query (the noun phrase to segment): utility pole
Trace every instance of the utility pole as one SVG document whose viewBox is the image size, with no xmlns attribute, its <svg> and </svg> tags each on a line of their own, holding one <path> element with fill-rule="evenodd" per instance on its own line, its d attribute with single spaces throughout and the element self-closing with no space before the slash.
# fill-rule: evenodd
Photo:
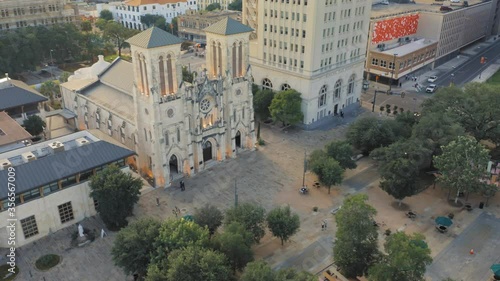
<svg viewBox="0 0 500 281">
<path fill-rule="evenodd" d="M 306 154 L 306 150 L 304 150 L 304 165 L 303 176 L 303 180 L 302 187 L 305 187 L 305 176 L 307 168 L 307 161 Z"/>
<path fill-rule="evenodd" d="M 236 178 L 235 181 L 234 189 L 235 195 L 235 207 L 239 206 L 238 205 L 238 198 L 237 187 Z"/>
</svg>

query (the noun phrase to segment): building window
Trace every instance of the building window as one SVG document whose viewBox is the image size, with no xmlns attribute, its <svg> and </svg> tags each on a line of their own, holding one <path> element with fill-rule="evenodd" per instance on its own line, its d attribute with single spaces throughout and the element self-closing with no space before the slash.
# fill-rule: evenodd
<svg viewBox="0 0 500 281">
<path fill-rule="evenodd" d="M 71 201 L 69 202 L 67 202 L 58 206 L 59 213 L 61 221 L 62 224 L 66 222 L 70 221 L 74 219 L 74 216 L 72 208 Z"/>
<path fill-rule="evenodd" d="M 381 60 L 380 62 L 380 66 L 385 68 L 386 66 L 387 68 L 387 62 L 385 60 Z"/>
<path fill-rule="evenodd" d="M 342 82 L 339 78 L 335 84 L 334 93 L 334 99 L 336 99 L 340 97 L 341 93 Z"/>
<path fill-rule="evenodd" d="M 99 206 L 99 202 L 94 198 L 93 197 L 93 202 L 95 210 L 97 211 Z"/>
<path fill-rule="evenodd" d="M 271 90 L 272 90 L 273 86 L 272 82 L 268 78 L 264 78 L 262 84 L 263 88 L 265 88 Z"/>
<path fill-rule="evenodd" d="M 33 214 L 32 216 L 22 219 L 21 220 L 21 224 L 23 232 L 25 239 L 36 235 L 39 234 L 38 229 L 36 222 L 35 216 Z"/>
<path fill-rule="evenodd" d="M 376 58 L 372 58 L 372 63 L 371 64 L 375 66 L 377 66 L 379 62 L 380 61 Z"/>
<path fill-rule="evenodd" d="M 320 88 L 318 103 L 318 107 L 322 107 L 322 106 L 326 105 L 327 85 L 323 85 L 321 89 Z"/>
<path fill-rule="evenodd" d="M 354 91 L 355 76 L 353 73 L 349 79 L 348 86 L 348 90 L 347 94 L 349 95 L 353 93 Z"/>
<path fill-rule="evenodd" d="M 285 83 L 283 84 L 282 84 L 280 88 L 281 88 L 281 91 L 285 91 L 291 89 L 291 86 L 289 84 Z"/>
<path fill-rule="evenodd" d="M 177 142 L 180 142 L 181 141 L 181 137 L 180 130 L 181 129 L 177 128 Z"/>
<path fill-rule="evenodd" d="M 160 85 L 160 92 L 162 96 L 166 95 L 165 75 L 164 70 L 164 61 L 163 56 L 160 56 L 159 59 L 159 67 Z"/>
</svg>

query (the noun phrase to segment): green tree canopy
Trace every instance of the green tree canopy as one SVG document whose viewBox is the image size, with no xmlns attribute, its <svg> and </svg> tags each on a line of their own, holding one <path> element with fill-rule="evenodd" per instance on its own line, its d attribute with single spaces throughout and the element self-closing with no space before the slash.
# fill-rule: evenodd
<svg viewBox="0 0 500 281">
<path fill-rule="evenodd" d="M 431 252 L 428 247 L 422 247 L 422 243 L 417 243 L 425 240 L 425 237 L 421 234 L 408 235 L 403 232 L 398 232 L 387 237 L 385 245 L 385 250 L 388 254 L 383 256 L 381 262 L 374 265 L 370 268 L 368 276 L 370 281 L 398 281 L 402 280 L 413 281 L 418 281 L 423 280 L 426 269 L 426 266 L 432 264 Z"/>
<path fill-rule="evenodd" d="M 430 112 L 436 113 L 445 112 L 450 115 L 451 118 L 456 121 L 464 128 L 466 132 L 472 135 L 478 140 L 492 140 L 496 145 L 500 144 L 500 119 L 497 117 L 500 116 L 500 97 L 498 93 L 500 89 L 498 86 L 484 83 L 469 83 L 462 89 L 455 87 L 449 87 L 440 89 L 432 99 L 426 100 L 423 104 L 423 108 L 422 115 L 424 116 Z"/>
<path fill-rule="evenodd" d="M 319 181 L 328 188 L 328 193 L 330 194 L 332 185 L 336 185 L 342 183 L 344 170 L 340 165 L 338 161 L 328 156 L 326 152 L 322 150 L 315 150 L 310 154 L 308 166 L 310 170 L 314 172 L 318 177 Z"/>
<path fill-rule="evenodd" d="M 432 151 L 424 145 L 420 139 L 410 139 L 396 142 L 388 146 L 375 149 L 375 150 L 369 155 L 378 161 L 380 165 L 379 169 L 382 173 L 386 172 L 384 170 L 385 165 L 397 159 L 402 158 L 407 159 L 412 161 L 419 170 L 424 169 L 429 167 L 432 157 Z"/>
<path fill-rule="evenodd" d="M 335 264 L 339 267 L 342 274 L 348 278 L 352 278 L 364 275 L 372 264 L 375 258 L 378 254 L 378 233 L 376 228 L 373 223 L 376 210 L 371 206 L 366 203 L 368 196 L 364 194 L 357 194 L 348 197 L 345 199 L 341 209 L 337 212 L 336 217 L 337 226 L 336 239 L 333 247 L 334 259 Z"/>
<path fill-rule="evenodd" d="M 148 273 L 147 281 L 172 280 L 195 281 L 201 280 L 212 281 L 232 281 L 233 279 L 229 265 L 226 257 L 221 253 L 208 249 L 191 245 L 187 247 L 173 251 L 168 258 L 168 267 L 167 271 L 160 271 L 156 268 L 151 268 Z"/>
<path fill-rule="evenodd" d="M 296 269 L 292 268 L 284 268 L 286 269 L 281 269 L 276 272 L 275 275 L 275 281 L 316 281 L 318 280 L 317 276 L 314 275 L 306 271 L 297 271 Z"/>
<path fill-rule="evenodd" d="M 402 131 L 402 125 L 400 122 L 393 120 L 383 120 L 373 117 L 365 117 L 355 121 L 354 123 L 349 126 L 347 133 L 347 139 L 349 143 L 366 154 L 369 153 L 376 148 L 387 146 L 399 140 L 404 138 L 401 133 Z"/>
<path fill-rule="evenodd" d="M 434 156 L 434 162 L 437 169 L 438 167 L 441 176 L 436 179 L 445 184 L 446 187 L 457 190 L 457 196 L 454 202 L 457 202 L 459 192 L 466 192 L 467 194 L 476 192 L 483 191 L 489 188 L 482 180 L 487 178 L 487 167 L 489 159 L 488 151 L 472 137 L 460 136 L 458 138 L 442 148 L 443 152 L 438 156 Z"/>
<path fill-rule="evenodd" d="M 280 238 L 281 242 L 281 245 L 283 245 L 284 241 L 288 241 L 290 237 L 298 231 L 300 227 L 300 220 L 298 215 L 292 213 L 289 206 L 284 207 L 277 207 L 272 210 L 268 213 L 266 218 L 268 227 L 274 236 Z"/>
<path fill-rule="evenodd" d="M 182 73 L 183 81 L 190 82 L 188 83 L 193 83 L 194 77 L 193 72 L 191 72 L 189 71 L 187 66 L 182 66 Z"/>
<path fill-rule="evenodd" d="M 247 263 L 253 261 L 253 253 L 251 247 L 253 243 L 253 240 L 250 233 L 245 230 L 243 226 L 237 223 L 231 223 L 228 227 L 224 232 L 215 236 L 213 243 L 216 250 L 222 253 L 227 257 L 232 268 L 234 272 L 243 269 Z"/>
<path fill-rule="evenodd" d="M 155 26 L 163 30 L 168 31 L 167 28 L 168 25 L 167 25 L 165 17 L 164 17 L 160 15 L 147 14 L 140 17 L 140 19 L 141 23 L 147 26 L 148 28 L 151 27 Z"/>
<path fill-rule="evenodd" d="M 210 236 L 214 234 L 217 229 L 222 225 L 223 213 L 216 207 L 210 204 L 206 204 L 201 208 L 195 210 L 194 217 L 194 222 L 203 227 L 207 227 L 209 231 Z"/>
<path fill-rule="evenodd" d="M 59 77 L 59 81 L 60 83 L 64 83 L 68 81 L 69 76 L 73 75 L 72 74 L 68 72 L 64 71 Z"/>
<path fill-rule="evenodd" d="M 303 121 L 303 114 L 301 110 L 301 105 L 302 101 L 301 94 L 295 90 L 289 89 L 290 90 L 282 91 L 278 92 L 274 97 L 269 108 L 272 118 L 276 121 L 282 122 L 283 126 L 289 125 L 293 125 Z"/>
<path fill-rule="evenodd" d="M 86 32 L 88 32 L 92 31 L 92 23 L 90 21 L 86 20 L 82 21 L 80 25 L 81 31 Z"/>
<path fill-rule="evenodd" d="M 123 269 L 127 275 L 138 274 L 141 279 L 146 275 L 148 266 L 151 259 L 151 254 L 155 251 L 154 242 L 159 233 L 160 223 L 154 219 L 146 218 L 137 221 L 120 230 L 115 239 L 111 253 L 115 264 Z"/>
<path fill-rule="evenodd" d="M 225 220 L 225 224 L 228 225 L 233 222 L 237 222 L 243 225 L 248 232 L 252 233 L 255 243 L 259 243 L 260 239 L 264 236 L 265 232 L 265 209 L 260 206 L 248 203 L 244 203 L 231 208 L 226 211 Z"/>
<path fill-rule="evenodd" d="M 353 154 L 353 150 L 351 145 L 346 141 L 333 141 L 328 144 L 325 147 L 327 155 L 332 158 L 339 162 L 339 165 L 344 169 L 355 169 L 357 166 L 356 162 L 352 158 Z"/>
<path fill-rule="evenodd" d="M 261 89 L 263 90 L 259 90 L 254 94 L 253 98 L 253 102 L 254 108 L 256 114 L 259 119 L 265 119 L 269 117 L 270 117 L 270 113 L 269 108 L 275 95 L 273 91 L 268 89 Z"/>
<path fill-rule="evenodd" d="M 400 206 L 403 199 L 415 195 L 418 191 L 418 179 L 419 172 L 418 167 L 415 162 L 405 158 L 398 158 L 387 162 L 382 170 L 380 186 L 382 190 L 383 190 L 398 200 Z"/>
<path fill-rule="evenodd" d="M 91 178 L 90 185 L 91 191 L 90 196 L 98 202 L 97 211 L 103 221 L 110 230 L 117 230 L 127 225 L 127 217 L 132 215 L 134 204 L 138 202 L 141 189 L 143 185 L 142 180 L 138 178 L 134 178 L 131 174 L 122 172 L 116 165 L 110 165 Z"/>
<path fill-rule="evenodd" d="M 41 84 L 40 91 L 41 94 L 47 97 L 52 101 L 56 96 L 60 94 L 60 85 L 57 83 L 51 80 L 49 80 Z"/>
<path fill-rule="evenodd" d="M 103 28 L 103 37 L 113 43 L 118 50 L 118 55 L 121 56 L 121 49 L 130 45 L 125 41 L 139 32 L 133 29 L 129 29 L 123 26 L 119 23 L 114 21 L 108 21 Z"/>
<path fill-rule="evenodd" d="M 262 261 L 255 261 L 247 264 L 240 279 L 242 281 L 275 281 L 275 277 L 274 272 L 266 262 Z"/>
<path fill-rule="evenodd" d="M 233 2 L 228 5 L 228 9 L 231 10 L 243 11 L 242 10 L 242 0 L 234 0 Z"/>
<path fill-rule="evenodd" d="M 207 228 L 204 228 L 193 222 L 182 219 L 171 220 L 173 219 L 163 222 L 160 228 L 159 233 L 154 243 L 156 251 L 152 255 L 154 263 L 159 267 L 160 271 L 166 270 L 164 265 L 170 253 L 174 250 L 183 248 L 192 245 L 198 247 L 204 247 L 208 246 L 208 241 L 209 233 Z"/>
<path fill-rule="evenodd" d="M 29 133 L 33 136 L 37 136 L 42 133 L 47 124 L 37 115 L 32 115 L 27 118 L 28 119 L 23 120 L 23 126 L 26 130 Z"/>
<path fill-rule="evenodd" d="M 106 21 L 110 21 L 114 19 L 113 18 L 112 12 L 106 9 L 105 9 L 101 11 L 99 15 L 100 18 L 106 20 Z"/>
<path fill-rule="evenodd" d="M 221 5 L 218 3 L 211 3 L 213 4 L 209 4 L 206 8 L 207 12 L 208 11 L 220 10 L 221 9 Z"/>
</svg>

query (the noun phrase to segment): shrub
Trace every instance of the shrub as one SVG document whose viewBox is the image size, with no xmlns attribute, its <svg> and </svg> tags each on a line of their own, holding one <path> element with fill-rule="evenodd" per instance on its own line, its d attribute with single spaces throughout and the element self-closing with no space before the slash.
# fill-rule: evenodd
<svg viewBox="0 0 500 281">
<path fill-rule="evenodd" d="M 6 264 L 2 264 L 4 265 L 0 265 L 0 280 L 5 281 L 11 281 L 15 279 L 19 272 L 19 268 L 16 266 L 15 265 L 14 271 L 15 273 L 6 278 L 4 277 L 10 274 L 9 268 L 10 270 L 10 266 Z"/>
<path fill-rule="evenodd" d="M 53 254 L 47 254 L 49 255 L 45 255 L 39 258 L 35 263 L 36 268 L 40 270 L 45 271 L 57 265 L 60 261 L 60 256 Z"/>
<path fill-rule="evenodd" d="M 385 107 L 384 106 L 380 106 L 380 110 L 382 113 L 385 109 Z"/>
<path fill-rule="evenodd" d="M 390 236 L 392 232 L 391 231 L 390 229 L 386 229 L 385 231 L 385 235 L 388 236 Z"/>
<path fill-rule="evenodd" d="M 319 208 L 316 206 L 314 208 L 313 206 L 313 211 L 316 212 L 317 212 Z"/>
<path fill-rule="evenodd" d="M 263 139 L 259 139 L 258 141 L 258 145 L 262 146 L 265 145 L 265 141 Z"/>
<path fill-rule="evenodd" d="M 390 104 L 386 104 L 386 108 L 389 109 L 391 108 L 391 105 Z"/>
</svg>

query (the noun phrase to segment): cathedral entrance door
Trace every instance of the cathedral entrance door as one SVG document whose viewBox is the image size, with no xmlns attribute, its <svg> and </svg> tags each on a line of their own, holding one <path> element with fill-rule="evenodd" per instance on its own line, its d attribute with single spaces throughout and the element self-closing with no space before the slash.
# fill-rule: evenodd
<svg viewBox="0 0 500 281">
<path fill-rule="evenodd" d="M 335 104 L 333 113 L 335 114 L 333 115 L 337 115 L 338 113 L 338 104 Z"/>
<path fill-rule="evenodd" d="M 171 175 L 176 174 L 179 172 L 178 165 L 178 160 L 176 156 L 174 155 L 173 154 L 170 158 L 169 162 L 170 172 Z"/>
<path fill-rule="evenodd" d="M 237 148 L 241 148 L 241 135 L 240 131 L 237 131 L 235 138 L 235 144 Z"/>
<path fill-rule="evenodd" d="M 203 161 L 206 162 L 210 160 L 212 160 L 212 145 L 210 141 L 206 141 L 202 146 L 203 150 Z"/>
</svg>

